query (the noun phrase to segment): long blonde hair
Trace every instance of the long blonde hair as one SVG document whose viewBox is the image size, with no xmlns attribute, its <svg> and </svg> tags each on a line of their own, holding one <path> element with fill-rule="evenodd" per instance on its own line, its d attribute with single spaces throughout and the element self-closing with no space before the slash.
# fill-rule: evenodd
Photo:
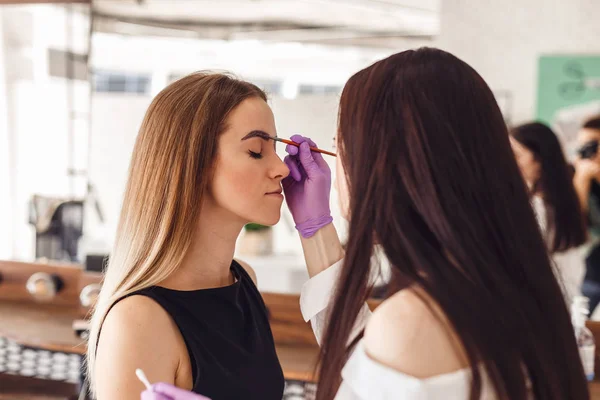
<svg viewBox="0 0 600 400">
<path fill-rule="evenodd" d="M 95 393 L 95 370 L 96 352 L 102 323 L 111 307 L 116 301 L 133 292 L 158 284 L 178 269 L 189 247 L 198 217 L 202 198 L 206 191 L 212 175 L 212 169 L 217 152 L 218 136 L 225 128 L 227 115 L 246 98 L 259 97 L 266 101 L 266 94 L 254 85 L 225 75 L 199 72 L 187 76 L 169 85 L 156 96 L 147 110 L 134 147 L 116 238 L 105 275 L 101 291 L 94 309 L 87 349 L 87 374 L 91 392 Z"/>
</svg>

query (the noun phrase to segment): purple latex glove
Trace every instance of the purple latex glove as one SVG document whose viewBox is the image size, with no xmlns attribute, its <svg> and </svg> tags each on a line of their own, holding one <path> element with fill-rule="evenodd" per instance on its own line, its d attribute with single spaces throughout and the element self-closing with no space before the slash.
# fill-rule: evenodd
<svg viewBox="0 0 600 400">
<path fill-rule="evenodd" d="M 165 383 L 161 382 L 152 385 L 152 391 L 146 390 L 141 393 L 141 400 L 211 400 L 204 396 L 185 390 L 176 387 L 172 385 Z"/>
<path fill-rule="evenodd" d="M 297 135 L 293 135 L 290 140 L 300 144 L 299 148 L 288 144 L 285 151 L 289 154 L 284 160 L 290 171 L 289 176 L 284 179 L 282 183 L 286 201 L 294 219 L 298 232 L 305 238 L 311 237 L 321 228 L 332 222 L 330 208 L 331 172 L 329 166 L 320 153 L 310 151 L 309 146 L 317 147 L 311 139 Z"/>
</svg>

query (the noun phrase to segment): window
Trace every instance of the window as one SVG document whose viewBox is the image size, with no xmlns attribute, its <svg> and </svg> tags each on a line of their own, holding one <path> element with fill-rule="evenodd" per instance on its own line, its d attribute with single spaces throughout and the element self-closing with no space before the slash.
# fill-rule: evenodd
<svg viewBox="0 0 600 400">
<path fill-rule="evenodd" d="M 338 86 L 328 85 L 311 85 L 301 84 L 299 87 L 299 94 L 338 94 L 342 92 L 342 87 Z"/>
<path fill-rule="evenodd" d="M 94 81 L 94 90 L 97 92 L 126 93 L 147 94 L 150 92 L 151 79 L 150 75 L 99 70 L 98 70 L 93 73 Z"/>
<path fill-rule="evenodd" d="M 250 81 L 269 95 L 273 95 L 281 93 L 282 83 L 277 81 L 255 80 Z"/>
<path fill-rule="evenodd" d="M 178 80 L 186 76 L 186 74 L 172 73 L 168 76 L 167 81 L 168 85 L 169 84 Z"/>
</svg>

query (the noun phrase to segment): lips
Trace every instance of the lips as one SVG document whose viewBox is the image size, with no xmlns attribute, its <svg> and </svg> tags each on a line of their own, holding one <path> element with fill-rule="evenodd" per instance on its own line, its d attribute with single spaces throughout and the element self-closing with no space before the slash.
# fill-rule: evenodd
<svg viewBox="0 0 600 400">
<path fill-rule="evenodd" d="M 281 187 L 276 190 L 269 192 L 265 193 L 268 194 L 282 194 L 282 189 Z"/>
</svg>

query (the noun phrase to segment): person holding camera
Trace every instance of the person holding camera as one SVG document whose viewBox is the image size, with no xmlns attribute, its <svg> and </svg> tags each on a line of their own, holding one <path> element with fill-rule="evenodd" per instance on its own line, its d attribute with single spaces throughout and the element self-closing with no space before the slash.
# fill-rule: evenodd
<svg viewBox="0 0 600 400">
<path fill-rule="evenodd" d="M 600 302 L 600 182 L 600 154 L 598 150 L 600 142 L 600 114 L 585 123 L 578 134 L 577 140 L 579 147 L 577 152 L 578 156 L 575 163 L 574 185 L 580 201 L 582 210 L 586 218 L 589 232 L 594 244 L 585 261 L 586 265 L 586 272 L 581 292 L 590 299 L 590 315 Z"/>
</svg>

